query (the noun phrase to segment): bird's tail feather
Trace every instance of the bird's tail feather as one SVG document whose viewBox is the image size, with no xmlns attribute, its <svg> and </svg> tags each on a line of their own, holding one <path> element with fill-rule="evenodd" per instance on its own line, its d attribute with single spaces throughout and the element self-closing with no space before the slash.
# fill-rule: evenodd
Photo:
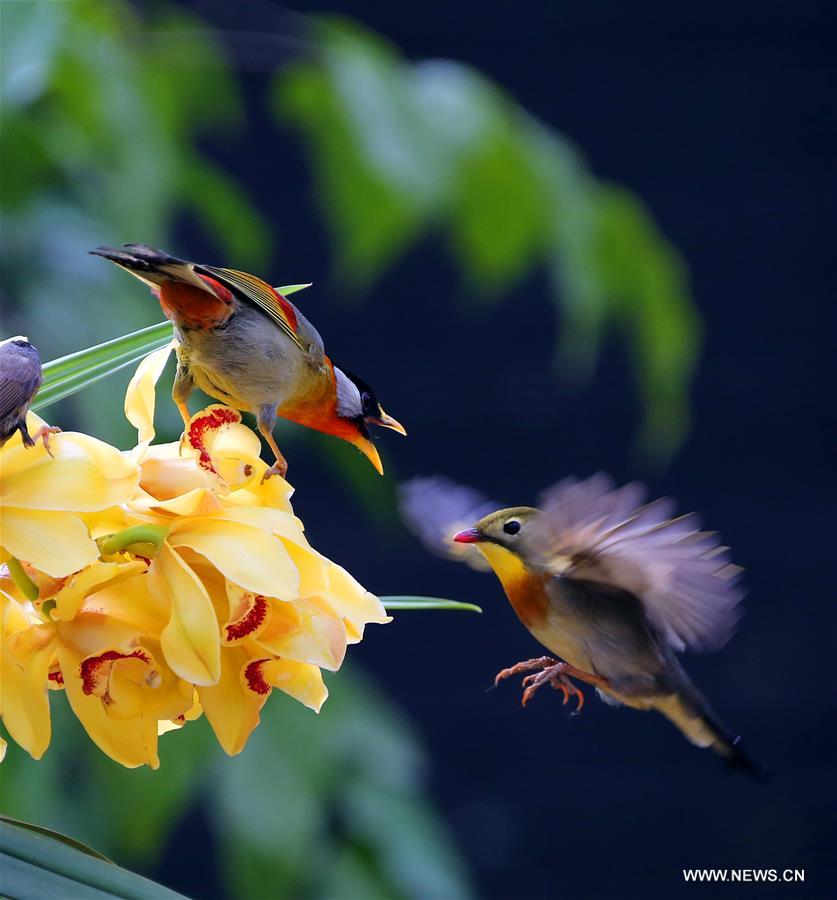
<svg viewBox="0 0 837 900">
<path fill-rule="evenodd" d="M 717 718 L 697 691 L 690 684 L 688 688 L 661 699 L 655 706 L 664 715 L 693 743 L 702 747 L 709 747 L 723 759 L 731 771 L 740 771 L 762 782 L 770 776 L 769 770 L 746 752 L 741 743 L 740 736 L 734 736 Z"/>
<path fill-rule="evenodd" d="M 172 256 L 156 248 L 142 244 L 125 244 L 120 249 L 101 246 L 90 251 L 91 254 L 100 256 L 113 262 L 149 285 L 159 286 L 168 281 L 181 282 L 211 292 L 211 288 L 196 275 L 193 264 Z"/>
</svg>

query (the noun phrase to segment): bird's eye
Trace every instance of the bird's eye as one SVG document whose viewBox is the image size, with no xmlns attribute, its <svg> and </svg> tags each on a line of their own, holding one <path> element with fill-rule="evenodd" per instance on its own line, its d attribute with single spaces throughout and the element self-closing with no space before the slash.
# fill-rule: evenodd
<svg viewBox="0 0 837 900">
<path fill-rule="evenodd" d="M 503 528 L 504 532 L 509 535 L 516 535 L 520 531 L 521 527 L 521 523 L 517 520 L 511 519 L 504 523 Z"/>
<path fill-rule="evenodd" d="M 372 395 L 368 392 L 363 392 L 361 396 L 361 401 L 363 412 L 368 415 L 374 413 L 374 401 Z"/>
</svg>

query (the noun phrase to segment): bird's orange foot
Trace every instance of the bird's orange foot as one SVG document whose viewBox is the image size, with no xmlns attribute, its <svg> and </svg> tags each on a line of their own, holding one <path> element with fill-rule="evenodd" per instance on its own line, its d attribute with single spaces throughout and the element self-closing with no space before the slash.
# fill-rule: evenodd
<svg viewBox="0 0 837 900">
<path fill-rule="evenodd" d="M 42 425 L 29 441 L 24 441 L 25 445 L 29 447 L 35 446 L 38 440 L 42 440 L 44 448 L 51 457 L 55 457 L 50 447 L 50 443 L 49 439 L 50 435 L 60 433 L 62 428 L 55 426 Z"/>
<path fill-rule="evenodd" d="M 583 692 L 565 675 L 567 669 L 573 668 L 562 662 L 558 662 L 554 665 L 546 668 L 539 672 L 528 675 L 523 680 L 522 684 L 524 688 L 521 703 L 525 707 L 539 689 L 548 682 L 554 689 L 562 691 L 563 696 L 562 705 L 566 705 L 571 695 L 575 697 L 577 705 L 572 714 L 577 715 L 582 710 L 585 700 Z"/>
<path fill-rule="evenodd" d="M 531 672 L 537 669 L 542 669 L 557 664 L 558 660 L 549 656 L 543 656 L 518 663 L 511 667 L 502 670 L 495 676 L 495 687 L 503 680 L 524 672 Z"/>
<path fill-rule="evenodd" d="M 288 467 L 287 461 L 283 458 L 277 459 L 274 464 L 266 470 L 262 477 L 261 482 L 262 484 L 274 475 L 278 475 L 283 478 L 285 477 Z"/>
<path fill-rule="evenodd" d="M 555 689 L 563 693 L 563 706 L 567 703 L 571 696 L 575 697 L 577 705 L 574 714 L 580 712 L 584 704 L 584 694 L 569 678 L 573 677 L 599 687 L 607 687 L 607 681 L 602 677 L 580 670 L 569 664 L 548 656 L 544 656 L 522 662 L 499 672 L 495 679 L 495 685 L 507 678 L 525 672 L 531 673 L 523 679 L 523 687 L 522 706 L 526 705 L 539 688 L 548 683 Z"/>
</svg>

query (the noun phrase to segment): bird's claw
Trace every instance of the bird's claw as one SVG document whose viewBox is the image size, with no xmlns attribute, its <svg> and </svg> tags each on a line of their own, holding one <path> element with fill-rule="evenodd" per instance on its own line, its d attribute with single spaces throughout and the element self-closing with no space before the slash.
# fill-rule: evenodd
<svg viewBox="0 0 837 900">
<path fill-rule="evenodd" d="M 283 459 L 280 463 L 279 459 L 270 467 L 265 471 L 261 479 L 260 483 L 263 484 L 273 476 L 278 474 L 280 477 L 284 478 L 287 472 L 288 466 L 287 462 Z"/>
<path fill-rule="evenodd" d="M 585 696 L 581 690 L 565 675 L 560 675 L 550 680 L 552 688 L 556 690 L 561 690 L 563 695 L 562 702 L 562 706 L 566 706 L 571 696 L 576 697 L 576 707 L 571 713 L 572 717 L 578 715 L 584 707 L 585 701 Z"/>
<path fill-rule="evenodd" d="M 50 457 L 54 458 L 54 455 L 50 447 L 50 443 L 49 439 L 50 435 L 60 433 L 62 428 L 56 426 L 42 425 L 31 439 L 24 444 L 30 447 L 35 445 L 39 439 L 42 440 L 44 448 Z"/>
<path fill-rule="evenodd" d="M 570 679 L 567 674 L 576 674 L 576 670 L 568 664 L 546 656 L 519 663 L 511 667 L 501 670 L 495 678 L 495 686 L 505 679 L 523 672 L 529 672 L 522 681 L 523 691 L 521 702 L 524 708 L 539 689 L 548 682 L 556 690 L 560 690 L 563 695 L 562 705 L 566 705 L 571 697 L 575 697 L 577 706 L 571 715 L 576 715 L 582 710 L 585 700 L 583 692 Z"/>
<path fill-rule="evenodd" d="M 503 669 L 496 675 L 494 685 L 498 686 L 501 681 L 523 672 L 530 672 L 535 669 L 542 669 L 548 666 L 555 665 L 559 661 L 549 656 L 543 656 L 518 663 L 513 666 Z"/>
<path fill-rule="evenodd" d="M 524 707 L 540 688 L 547 683 L 551 684 L 554 689 L 562 691 L 563 697 L 562 705 L 566 705 L 570 696 L 575 696 L 577 704 L 574 715 L 580 712 L 584 704 L 584 696 L 582 692 L 564 673 L 568 667 L 566 663 L 560 662 L 539 672 L 531 674 L 525 677 L 522 682 L 524 690 L 521 702 Z"/>
</svg>

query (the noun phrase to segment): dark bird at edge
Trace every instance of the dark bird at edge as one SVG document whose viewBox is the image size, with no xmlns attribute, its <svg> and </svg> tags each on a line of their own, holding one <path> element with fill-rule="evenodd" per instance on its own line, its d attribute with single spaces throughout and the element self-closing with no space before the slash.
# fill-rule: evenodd
<svg viewBox="0 0 837 900">
<path fill-rule="evenodd" d="M 24 336 L 16 336 L 0 342 L 0 447 L 4 446 L 16 431 L 20 432 L 24 446 L 33 447 L 39 438 L 43 440 L 45 449 L 51 455 L 48 436 L 61 430 L 56 427 L 43 425 L 33 437 L 28 431 L 26 417 L 32 402 L 42 383 L 42 375 L 40 357 L 37 349 Z"/>
</svg>

